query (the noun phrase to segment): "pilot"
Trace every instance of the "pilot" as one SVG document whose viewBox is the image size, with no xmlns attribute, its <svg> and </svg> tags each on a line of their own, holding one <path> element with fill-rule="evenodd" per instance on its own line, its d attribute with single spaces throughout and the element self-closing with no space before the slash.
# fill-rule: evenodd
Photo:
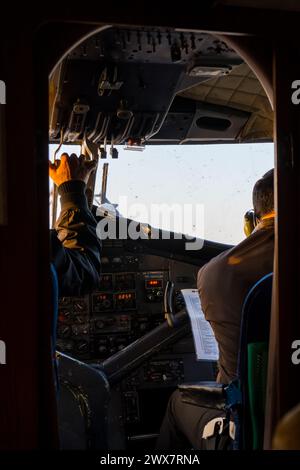
<svg viewBox="0 0 300 470">
<path fill-rule="evenodd" d="M 89 209 L 85 193 L 86 185 L 90 175 L 96 169 L 96 163 L 92 161 L 86 161 L 84 156 L 78 157 L 74 154 L 69 155 L 65 153 L 53 163 L 49 162 L 49 175 L 57 186 L 61 204 L 61 213 L 56 223 L 55 230 L 50 230 L 51 240 L 51 260 L 57 270 L 60 296 L 74 296 L 86 294 L 96 288 L 99 284 L 100 264 L 100 243 L 96 233 L 96 221 Z"/>
<path fill-rule="evenodd" d="M 260 179 L 256 183 L 253 190 L 253 200 L 254 212 L 252 233 L 238 245 L 218 255 L 201 268 L 198 274 L 197 285 L 205 318 L 210 322 L 219 346 L 219 369 L 217 381 L 221 383 L 227 384 L 236 378 L 242 305 L 249 290 L 261 277 L 273 271 L 274 239 L 274 192 L 273 187 L 274 173 L 271 169 Z M 211 420 L 221 415 L 220 411 L 196 406 L 182 402 L 178 389 L 170 398 L 157 442 L 157 449 L 165 450 L 176 449 L 205 449 L 207 440 L 202 439 L 204 427 Z M 245 233 L 249 232 L 249 214 L 247 214 Z"/>
</svg>

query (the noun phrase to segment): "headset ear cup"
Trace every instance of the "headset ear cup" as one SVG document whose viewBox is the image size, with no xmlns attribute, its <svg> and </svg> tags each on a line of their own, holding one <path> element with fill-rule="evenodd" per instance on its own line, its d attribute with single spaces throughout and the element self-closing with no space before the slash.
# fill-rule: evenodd
<svg viewBox="0 0 300 470">
<path fill-rule="evenodd" d="M 248 210 L 244 216 L 244 232 L 247 237 L 252 233 L 255 228 L 256 224 L 256 219 L 255 215 L 254 210 Z"/>
</svg>

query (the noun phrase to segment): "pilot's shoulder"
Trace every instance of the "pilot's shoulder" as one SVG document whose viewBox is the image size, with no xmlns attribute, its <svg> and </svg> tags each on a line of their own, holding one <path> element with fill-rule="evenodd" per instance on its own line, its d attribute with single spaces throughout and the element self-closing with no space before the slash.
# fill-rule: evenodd
<svg viewBox="0 0 300 470">
<path fill-rule="evenodd" d="M 216 280 L 220 271 L 224 273 L 224 269 L 228 264 L 228 260 L 230 259 L 233 248 L 224 251 L 218 255 L 213 258 L 198 270 L 197 282 L 198 288 L 202 284 L 207 281 L 211 283 Z"/>
</svg>

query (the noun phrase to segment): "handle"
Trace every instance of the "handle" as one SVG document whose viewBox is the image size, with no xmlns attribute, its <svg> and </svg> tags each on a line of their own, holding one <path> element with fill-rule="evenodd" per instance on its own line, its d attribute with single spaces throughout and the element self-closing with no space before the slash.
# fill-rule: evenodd
<svg viewBox="0 0 300 470">
<path fill-rule="evenodd" d="M 176 326 L 176 318 L 173 312 L 173 303 L 174 283 L 171 281 L 167 281 L 167 282 L 164 294 L 164 303 L 165 319 L 167 320 L 168 324 L 172 328 Z"/>
</svg>

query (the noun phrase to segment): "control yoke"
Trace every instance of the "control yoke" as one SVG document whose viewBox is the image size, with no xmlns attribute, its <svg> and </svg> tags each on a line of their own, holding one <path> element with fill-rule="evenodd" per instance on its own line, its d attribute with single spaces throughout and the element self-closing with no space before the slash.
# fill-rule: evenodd
<svg viewBox="0 0 300 470">
<path fill-rule="evenodd" d="M 164 305 L 165 319 L 167 320 L 168 324 L 172 328 L 176 326 L 177 320 L 175 315 L 174 314 L 174 307 L 173 303 L 174 297 L 174 283 L 171 281 L 167 281 L 165 290 L 164 295 Z"/>
</svg>

